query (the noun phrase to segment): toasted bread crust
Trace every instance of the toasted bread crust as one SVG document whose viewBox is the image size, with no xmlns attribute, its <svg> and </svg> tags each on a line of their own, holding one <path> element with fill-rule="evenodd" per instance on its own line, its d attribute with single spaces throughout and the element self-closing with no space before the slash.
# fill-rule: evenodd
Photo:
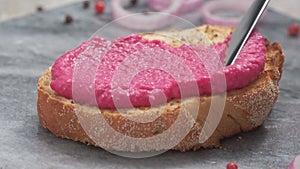
<svg viewBox="0 0 300 169">
<path fill-rule="evenodd" d="M 284 57 L 280 44 L 266 41 L 267 51 L 267 59 L 264 70 L 257 79 L 246 87 L 227 92 L 225 108 L 219 125 L 210 138 L 203 143 L 199 143 L 199 135 L 201 131 L 208 112 L 211 100 L 213 96 L 201 96 L 201 98 L 190 98 L 179 100 L 173 100 L 163 107 L 153 108 L 139 108 L 126 110 L 131 117 L 138 118 L 149 118 L 155 112 L 160 111 L 160 117 L 150 123 L 137 123 L 127 119 L 115 110 L 101 110 L 101 113 L 107 122 L 114 129 L 120 133 L 138 138 L 145 138 L 154 136 L 168 129 L 176 119 L 183 104 L 192 104 L 198 101 L 202 107 L 199 111 L 196 121 L 190 131 L 181 142 L 171 149 L 182 151 L 195 150 L 200 148 L 219 147 L 221 139 L 232 136 L 243 131 L 250 131 L 263 124 L 277 99 L 279 92 L 278 83 L 281 77 Z M 99 144 L 101 141 L 101 136 L 91 136 L 91 131 L 97 131 L 96 126 L 102 126 L 96 121 L 99 110 L 95 107 L 76 104 L 72 100 L 56 95 L 50 87 L 51 77 L 50 68 L 41 77 L 38 82 L 38 93 L 37 108 L 40 122 L 43 127 L 48 129 L 57 136 L 82 142 L 91 145 L 99 146 L 106 149 L 113 149 L 119 151 L 132 151 L 130 152 L 143 151 L 160 150 L 167 149 L 167 147 L 162 147 L 158 144 L 146 145 L 141 149 L 133 148 L 121 141 L 117 143 L 119 146 L 105 145 Z M 205 25 L 195 29 L 204 31 L 214 43 L 224 40 L 232 31 L 232 28 Z M 78 118 L 78 113 L 84 115 L 85 119 L 95 124 L 90 126 L 90 130 L 88 131 L 82 127 Z M 170 136 L 170 140 L 177 135 Z M 187 116 L 187 120 L 190 120 Z"/>
</svg>

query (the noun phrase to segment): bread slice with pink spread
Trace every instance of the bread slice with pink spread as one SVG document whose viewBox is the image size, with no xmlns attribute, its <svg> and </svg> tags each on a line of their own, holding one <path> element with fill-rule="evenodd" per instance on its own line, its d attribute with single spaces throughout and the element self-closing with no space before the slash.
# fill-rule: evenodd
<svg viewBox="0 0 300 169">
<path fill-rule="evenodd" d="M 208 25 L 204 25 L 193 29 L 180 31 L 175 30 L 121 38 L 116 41 L 109 42 L 100 38 L 93 39 L 60 57 L 40 78 L 38 84 L 38 97 L 37 106 L 39 118 L 43 127 L 48 129 L 57 136 L 112 150 L 131 152 L 156 151 L 172 149 L 181 151 L 196 150 L 200 148 L 209 148 L 218 147 L 221 140 L 239 133 L 252 130 L 263 124 L 275 103 L 279 94 L 278 83 L 281 77 L 284 57 L 280 44 L 270 42 L 257 32 L 253 34 L 237 62 L 232 66 L 222 68 L 226 84 L 225 92 L 218 88 L 216 93 L 212 92 L 211 82 L 199 60 L 193 58 L 193 54 L 188 52 L 191 46 L 210 46 L 223 60 L 232 28 Z M 188 94 L 183 97 L 178 85 L 174 85 L 177 80 L 160 71 L 151 71 L 135 75 L 128 86 L 122 84 L 127 82 L 130 72 L 117 78 L 117 87 L 111 84 L 117 65 L 125 61 L 127 56 L 137 54 L 145 47 L 155 51 L 154 46 L 183 60 L 195 77 L 195 83 L 198 87 L 199 92 L 188 92 L 189 84 L 187 79 L 180 80 Z M 85 77 L 77 77 L 80 84 L 74 82 L 74 58 L 82 57 L 83 50 L 92 47 L 96 49 L 107 50 L 101 62 L 95 58 L 97 65 L 94 73 L 94 78 L 92 90 L 81 86 L 88 85 L 91 72 L 87 67 Z M 219 109 L 213 106 L 213 101 L 221 102 L 224 97 L 223 107 Z M 160 95 L 151 95 L 158 89 L 163 93 L 165 98 L 160 100 Z M 131 108 L 127 102 L 123 104 L 122 99 L 126 95 L 132 103 Z M 148 59 L 152 62 L 164 63 L 163 57 L 154 60 Z M 124 90 L 125 94 L 121 92 L 114 93 L 117 88 Z M 181 68 L 170 68 L 174 73 Z M 118 42 L 125 42 L 126 48 Z M 209 116 L 213 117 L 214 121 L 209 121 Z M 169 60 L 167 67 L 173 64 Z M 115 104 L 115 100 L 119 100 L 119 104 Z M 179 41 L 169 37 L 176 37 Z M 194 116 L 192 112 L 197 112 Z"/>
</svg>

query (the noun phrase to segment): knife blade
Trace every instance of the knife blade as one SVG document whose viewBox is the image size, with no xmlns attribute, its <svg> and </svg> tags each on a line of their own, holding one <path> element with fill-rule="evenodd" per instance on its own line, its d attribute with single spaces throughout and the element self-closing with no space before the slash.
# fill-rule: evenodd
<svg viewBox="0 0 300 169">
<path fill-rule="evenodd" d="M 268 5 L 269 1 L 271 0 L 255 0 L 242 18 L 240 22 L 237 26 L 235 30 L 232 35 L 232 37 L 229 43 L 229 47 L 226 54 L 225 62 L 225 66 L 227 66 L 233 64 L 238 56 L 243 47 L 247 41 L 252 32 L 261 16 Z"/>
</svg>

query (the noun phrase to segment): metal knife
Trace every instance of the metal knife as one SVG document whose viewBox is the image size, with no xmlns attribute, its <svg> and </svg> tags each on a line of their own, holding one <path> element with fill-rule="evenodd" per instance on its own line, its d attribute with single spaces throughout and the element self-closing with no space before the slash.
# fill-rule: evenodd
<svg viewBox="0 0 300 169">
<path fill-rule="evenodd" d="M 242 18 L 240 22 L 237 26 L 235 30 L 232 35 L 232 37 L 229 43 L 229 48 L 228 48 L 225 60 L 225 67 L 234 63 L 241 50 L 247 41 L 258 21 L 261 16 L 268 5 L 269 1 L 271 0 L 254 0 L 253 4 L 250 7 L 246 13 Z"/>
</svg>

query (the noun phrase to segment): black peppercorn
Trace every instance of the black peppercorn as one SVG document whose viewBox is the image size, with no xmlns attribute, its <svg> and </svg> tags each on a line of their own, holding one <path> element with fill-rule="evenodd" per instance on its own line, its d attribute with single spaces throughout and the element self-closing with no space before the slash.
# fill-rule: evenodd
<svg viewBox="0 0 300 169">
<path fill-rule="evenodd" d="M 70 15 L 66 15 L 65 18 L 65 23 L 68 24 L 72 23 L 73 21 L 73 17 Z"/>
<path fill-rule="evenodd" d="M 83 2 L 83 8 L 85 9 L 89 8 L 90 4 L 91 3 L 87 0 Z"/>
<path fill-rule="evenodd" d="M 137 4 L 138 0 L 130 0 L 130 2 L 131 6 L 135 6 Z"/>
<path fill-rule="evenodd" d="M 39 6 L 35 9 L 39 12 L 42 12 L 43 11 L 43 7 L 41 6 Z"/>
</svg>

